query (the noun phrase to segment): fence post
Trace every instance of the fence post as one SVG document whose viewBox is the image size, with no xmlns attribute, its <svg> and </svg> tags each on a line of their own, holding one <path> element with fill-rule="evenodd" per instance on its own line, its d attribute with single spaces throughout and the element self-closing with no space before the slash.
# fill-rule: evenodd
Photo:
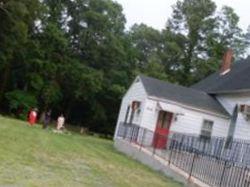
<svg viewBox="0 0 250 187">
<path fill-rule="evenodd" d="M 171 151 L 170 152 L 169 159 L 168 160 L 170 166 L 172 155 L 172 154 L 174 147 L 174 141 L 171 139 L 170 147 L 169 147 Z"/>
<path fill-rule="evenodd" d="M 131 133 L 130 142 L 132 142 L 134 132 L 135 126 L 130 127 L 132 128 Z"/>
<path fill-rule="evenodd" d="M 127 128 L 126 123 L 123 123 L 124 128 L 125 128 L 124 132 L 123 139 L 125 139 L 127 134 Z"/>
<path fill-rule="evenodd" d="M 248 169 L 246 165 L 244 169 L 244 174 L 242 175 L 244 175 L 242 179 L 243 181 L 242 182 L 245 187 L 246 181 L 246 171 L 248 174 Z"/>
<path fill-rule="evenodd" d="M 226 162 L 225 160 L 224 165 L 221 177 L 220 181 L 220 185 L 219 186 L 221 187 L 222 185 L 223 180 L 224 176 L 227 163 L 227 160 Z"/>
<path fill-rule="evenodd" d="M 190 171 L 189 176 L 189 181 L 190 179 L 191 178 L 194 165 L 195 159 L 197 157 L 197 153 L 194 152 L 194 154 L 192 162 Z"/>
<path fill-rule="evenodd" d="M 141 151 L 144 141 L 144 140 L 145 136 L 144 138 L 146 129 L 144 128 L 143 128 L 142 141 L 141 139 L 140 149 L 139 150 Z"/>
<path fill-rule="evenodd" d="M 153 150 L 152 155 L 154 155 L 156 150 L 156 146 L 158 145 L 158 135 L 156 132 L 154 135 L 155 140 L 153 144 Z"/>
</svg>

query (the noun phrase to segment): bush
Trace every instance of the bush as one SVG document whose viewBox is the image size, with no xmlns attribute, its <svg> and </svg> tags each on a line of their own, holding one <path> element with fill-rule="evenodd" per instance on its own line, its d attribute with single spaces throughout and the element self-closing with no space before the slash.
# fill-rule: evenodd
<svg viewBox="0 0 250 187">
<path fill-rule="evenodd" d="M 29 93 L 23 91 L 17 90 L 13 90 L 15 91 L 7 92 L 5 95 L 6 98 L 8 102 L 10 111 L 15 114 L 18 118 L 25 120 L 27 119 L 27 114 L 29 110 L 33 107 L 37 106 L 37 101 L 35 96 Z"/>
</svg>

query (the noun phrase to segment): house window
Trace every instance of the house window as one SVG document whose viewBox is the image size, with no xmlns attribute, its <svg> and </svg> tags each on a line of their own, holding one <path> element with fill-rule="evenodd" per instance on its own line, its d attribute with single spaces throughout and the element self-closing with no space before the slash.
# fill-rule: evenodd
<svg viewBox="0 0 250 187">
<path fill-rule="evenodd" d="M 202 139 L 206 139 L 208 140 L 210 139 L 212 134 L 213 124 L 215 122 L 208 120 L 204 120 L 203 123 L 201 130 L 200 136 Z"/>
<path fill-rule="evenodd" d="M 141 111 L 141 102 L 137 101 L 133 101 L 132 104 L 132 114 L 131 114 L 133 118 L 131 121 L 132 123 L 132 121 L 135 122 L 139 122 L 139 119 Z"/>
<path fill-rule="evenodd" d="M 139 109 L 140 109 L 140 102 L 138 101 L 133 101 L 132 104 L 132 109 L 135 111 Z"/>
</svg>

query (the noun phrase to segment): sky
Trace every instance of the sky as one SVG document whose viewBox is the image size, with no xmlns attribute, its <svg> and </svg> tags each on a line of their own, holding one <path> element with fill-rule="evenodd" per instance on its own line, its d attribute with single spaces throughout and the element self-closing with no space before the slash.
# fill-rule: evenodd
<svg viewBox="0 0 250 187">
<path fill-rule="evenodd" d="M 123 6 L 123 13 L 125 14 L 127 21 L 126 27 L 129 28 L 135 23 L 144 23 L 157 29 L 160 30 L 164 28 L 167 20 L 171 15 L 172 11 L 172 5 L 176 3 L 176 0 L 115 0 Z M 247 28 L 250 24 L 250 0 L 214 0 L 219 10 L 223 5 L 231 6 L 235 11 L 240 18 L 239 26 L 244 30 L 248 29 Z"/>
</svg>

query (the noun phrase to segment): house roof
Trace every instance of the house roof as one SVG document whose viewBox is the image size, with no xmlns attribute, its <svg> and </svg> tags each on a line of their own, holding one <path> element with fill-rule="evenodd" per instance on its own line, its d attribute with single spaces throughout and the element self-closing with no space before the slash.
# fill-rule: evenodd
<svg viewBox="0 0 250 187">
<path fill-rule="evenodd" d="M 250 91 L 250 57 L 247 58 L 247 59 L 239 61 L 234 64 L 229 72 L 224 75 L 220 75 L 219 71 L 211 75 L 199 82 L 190 87 L 196 89 L 198 89 L 212 94 L 225 93 L 237 92 L 246 91 Z"/>
<path fill-rule="evenodd" d="M 167 82 L 152 78 L 143 75 L 139 75 L 140 78 L 148 95 L 176 102 L 192 107 L 222 115 L 228 117 L 229 115 L 227 112 L 215 98 L 209 95 L 205 92 L 173 84 Z"/>
</svg>

